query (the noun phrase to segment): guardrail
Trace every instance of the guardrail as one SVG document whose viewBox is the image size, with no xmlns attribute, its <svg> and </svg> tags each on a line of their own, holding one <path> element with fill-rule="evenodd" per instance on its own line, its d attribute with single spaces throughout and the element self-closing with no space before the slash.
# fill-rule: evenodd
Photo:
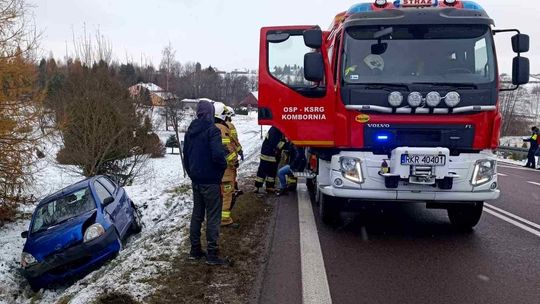
<svg viewBox="0 0 540 304">
<path fill-rule="evenodd" d="M 499 146 L 498 149 L 498 151 L 503 152 L 510 152 L 523 153 L 527 154 L 529 150 L 530 149 L 524 148 L 513 147 L 507 146 Z"/>
<path fill-rule="evenodd" d="M 499 146 L 497 150 L 497 154 L 505 157 L 510 156 L 512 156 L 512 159 L 520 161 L 526 159 L 528 154 L 529 149 L 525 148 L 512 147 L 508 146 Z"/>
</svg>

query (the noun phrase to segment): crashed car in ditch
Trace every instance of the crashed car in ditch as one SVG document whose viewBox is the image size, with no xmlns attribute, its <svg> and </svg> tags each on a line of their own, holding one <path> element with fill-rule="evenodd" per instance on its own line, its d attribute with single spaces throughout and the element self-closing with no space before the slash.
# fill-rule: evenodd
<svg viewBox="0 0 540 304">
<path fill-rule="evenodd" d="M 42 288 L 84 275 L 118 254 L 122 247 L 122 242 L 131 234 L 140 232 L 142 226 L 140 214 L 124 189 L 110 179 L 104 176 L 96 176 L 79 182 L 55 193 L 43 199 L 34 211 L 28 231 L 23 232 L 21 236 L 26 239 L 21 258 L 22 272 L 34 290 Z"/>
</svg>

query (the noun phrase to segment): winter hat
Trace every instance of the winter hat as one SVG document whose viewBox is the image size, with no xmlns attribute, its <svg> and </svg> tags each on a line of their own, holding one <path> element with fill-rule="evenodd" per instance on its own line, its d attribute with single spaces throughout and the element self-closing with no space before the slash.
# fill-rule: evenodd
<svg viewBox="0 0 540 304">
<path fill-rule="evenodd" d="M 205 100 L 200 100 L 197 106 L 197 118 L 205 120 L 213 121 L 214 119 L 214 107 L 209 101 Z"/>
</svg>

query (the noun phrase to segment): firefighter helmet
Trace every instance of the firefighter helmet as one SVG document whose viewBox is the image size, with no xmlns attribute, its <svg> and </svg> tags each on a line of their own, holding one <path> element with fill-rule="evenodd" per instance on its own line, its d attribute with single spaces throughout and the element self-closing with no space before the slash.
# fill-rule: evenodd
<svg viewBox="0 0 540 304">
<path fill-rule="evenodd" d="M 233 117 L 235 116 L 235 112 L 233 108 L 229 106 L 226 106 L 227 113 L 226 116 L 229 117 Z"/>
<path fill-rule="evenodd" d="M 226 106 L 221 102 L 215 102 L 214 105 L 215 113 L 215 117 L 222 120 L 225 120 L 228 112 Z"/>
</svg>

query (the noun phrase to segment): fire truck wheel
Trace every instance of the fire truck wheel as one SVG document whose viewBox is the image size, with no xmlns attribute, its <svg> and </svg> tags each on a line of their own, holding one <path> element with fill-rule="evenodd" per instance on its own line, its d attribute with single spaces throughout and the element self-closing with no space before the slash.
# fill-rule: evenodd
<svg viewBox="0 0 540 304">
<path fill-rule="evenodd" d="M 329 196 L 321 193 L 319 205 L 319 213 L 321 217 L 322 222 L 328 225 L 332 226 L 339 225 L 341 221 L 340 213 L 343 205 L 343 201 L 339 198 Z"/>
<path fill-rule="evenodd" d="M 447 209 L 450 221 L 453 225 L 461 230 L 469 231 L 477 225 L 482 215 L 484 202 L 474 202 L 476 203 L 452 206 Z"/>
</svg>

